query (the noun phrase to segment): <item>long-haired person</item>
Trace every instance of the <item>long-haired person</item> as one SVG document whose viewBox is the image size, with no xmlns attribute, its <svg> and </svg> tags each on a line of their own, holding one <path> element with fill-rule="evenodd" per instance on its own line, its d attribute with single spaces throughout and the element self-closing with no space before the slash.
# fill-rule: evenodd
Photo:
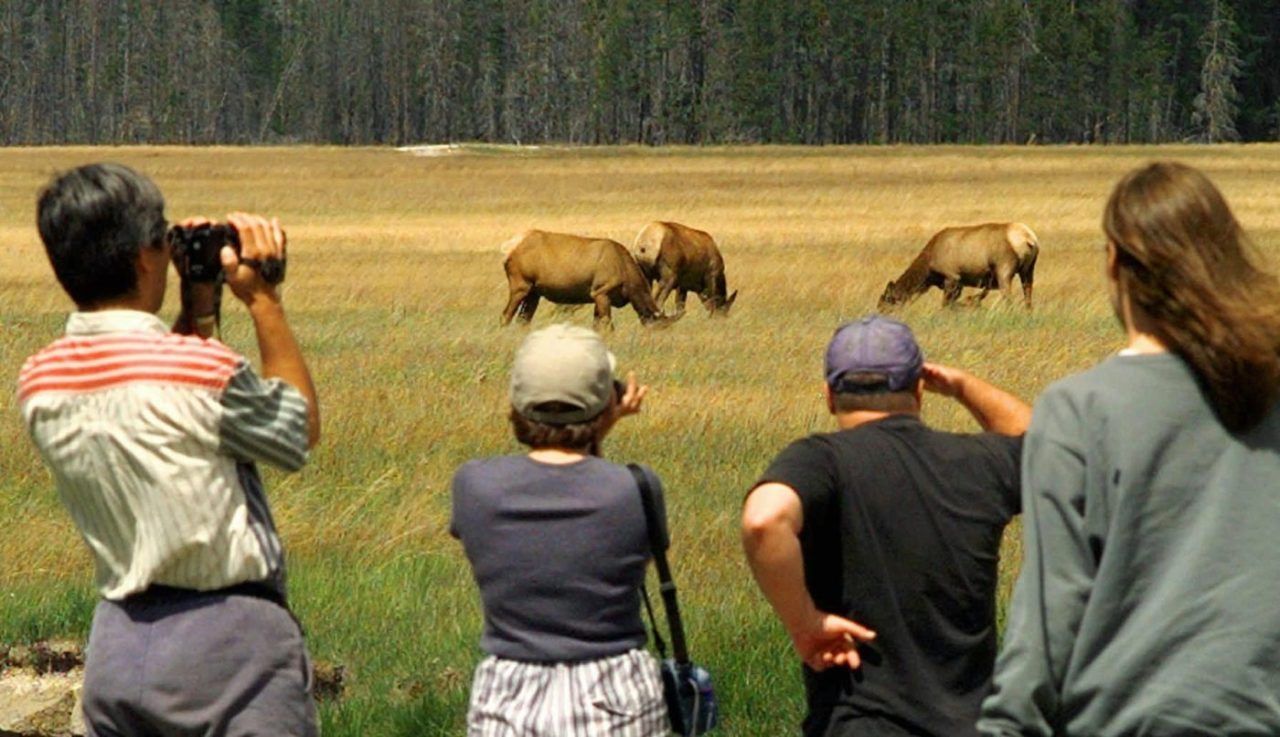
<svg viewBox="0 0 1280 737">
<path fill-rule="evenodd" d="M 1280 416 L 1274 406 L 1280 384 L 1280 288 L 1274 275 L 1260 267 L 1223 196 L 1202 173 L 1183 164 L 1155 163 L 1130 173 L 1119 182 L 1105 207 L 1106 273 L 1113 306 L 1127 336 L 1127 347 L 1095 367 L 1052 385 L 1037 402 L 1023 450 L 1025 553 L 992 695 L 984 703 L 980 730 L 989 735 L 1186 736 L 1280 735 Z"/>
<path fill-rule="evenodd" d="M 486 655 L 475 672 L 467 721 L 470 737 L 656 737 L 669 733 L 657 662 L 646 650 L 639 592 L 651 550 L 638 484 L 626 467 L 598 458 L 601 442 L 619 418 L 639 411 L 646 390 L 630 375 L 625 386 L 614 380 L 615 360 L 597 334 L 583 328 L 555 325 L 529 334 L 516 353 L 510 384 L 510 421 L 516 439 L 530 450 L 525 454 L 486 458 L 465 463 L 453 476 L 451 533 L 461 539 L 482 599 L 485 622 L 480 645 Z M 665 519 L 659 481 L 646 467 L 659 519 Z"/>
</svg>

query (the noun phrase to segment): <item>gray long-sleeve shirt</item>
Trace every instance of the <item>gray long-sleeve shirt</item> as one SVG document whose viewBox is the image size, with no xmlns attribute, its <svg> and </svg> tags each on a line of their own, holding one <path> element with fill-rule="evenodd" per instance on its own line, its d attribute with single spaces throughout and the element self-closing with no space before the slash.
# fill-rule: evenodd
<svg viewBox="0 0 1280 737">
<path fill-rule="evenodd" d="M 984 702 L 979 728 L 986 735 L 1075 735 L 1095 737 L 1280 735 L 1280 412 L 1275 411 L 1251 432 L 1233 437 L 1219 424 L 1188 367 L 1172 354 L 1115 357 L 1050 387 L 1037 403 L 1024 446 L 1022 473 L 1025 555 L 996 672 L 993 694 Z"/>
</svg>

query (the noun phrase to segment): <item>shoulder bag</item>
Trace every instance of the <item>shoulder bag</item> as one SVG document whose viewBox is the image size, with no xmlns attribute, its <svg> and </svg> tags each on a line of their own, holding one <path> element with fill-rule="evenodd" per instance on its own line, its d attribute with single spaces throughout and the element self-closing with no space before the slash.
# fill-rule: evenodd
<svg viewBox="0 0 1280 737">
<path fill-rule="evenodd" d="M 636 481 L 643 505 L 650 545 L 658 575 L 674 657 L 667 658 L 666 644 L 660 634 L 647 593 L 642 584 L 641 591 L 653 631 L 655 646 L 659 653 L 664 696 L 667 706 L 671 729 L 676 734 L 684 736 L 702 735 L 714 729 L 718 722 L 718 707 L 709 673 L 689 660 L 675 586 L 666 557 L 653 493 L 645 473 L 637 464 L 627 464 Z"/>
</svg>

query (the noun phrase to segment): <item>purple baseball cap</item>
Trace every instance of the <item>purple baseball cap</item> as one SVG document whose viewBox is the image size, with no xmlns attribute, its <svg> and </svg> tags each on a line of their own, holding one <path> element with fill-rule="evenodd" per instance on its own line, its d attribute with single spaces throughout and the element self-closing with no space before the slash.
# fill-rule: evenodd
<svg viewBox="0 0 1280 737">
<path fill-rule="evenodd" d="M 878 315 L 872 315 L 845 324 L 837 329 L 828 346 L 825 357 L 825 375 L 828 386 L 837 393 L 899 392 L 913 388 L 922 371 L 923 355 L 909 327 L 902 322 Z"/>
</svg>

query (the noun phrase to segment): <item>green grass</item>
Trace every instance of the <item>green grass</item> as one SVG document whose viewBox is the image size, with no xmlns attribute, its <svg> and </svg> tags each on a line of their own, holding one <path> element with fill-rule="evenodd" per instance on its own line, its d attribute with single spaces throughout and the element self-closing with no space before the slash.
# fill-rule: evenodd
<svg viewBox="0 0 1280 737">
<path fill-rule="evenodd" d="M 86 638 L 96 599 L 95 593 L 82 583 L 58 582 L 8 587 L 0 597 L 0 643 L 28 643 L 51 638 Z"/>
</svg>

